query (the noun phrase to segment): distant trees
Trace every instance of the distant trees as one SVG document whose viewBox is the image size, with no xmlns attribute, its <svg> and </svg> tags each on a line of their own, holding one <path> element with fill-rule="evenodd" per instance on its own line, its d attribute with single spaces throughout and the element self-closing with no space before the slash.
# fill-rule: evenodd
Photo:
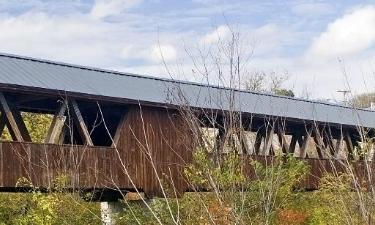
<svg viewBox="0 0 375 225">
<path fill-rule="evenodd" d="M 371 107 L 371 103 L 374 102 L 375 104 L 375 92 L 370 92 L 372 93 L 365 93 L 353 96 L 349 101 L 349 104 L 352 106 L 359 108 L 367 108 Z"/>
<path fill-rule="evenodd" d="M 269 73 L 267 73 L 263 71 L 256 71 L 245 77 L 244 81 L 243 82 L 243 88 L 246 90 L 251 91 L 271 93 L 278 95 L 293 97 L 295 97 L 295 96 L 294 92 L 290 89 L 286 89 L 282 87 L 284 82 L 288 80 L 289 77 L 287 73 L 279 74 L 273 71 Z"/>
<path fill-rule="evenodd" d="M 282 89 L 276 89 L 274 90 L 274 94 L 279 95 L 291 97 L 295 97 L 295 96 L 294 92 L 290 89 L 286 89 L 280 88 Z"/>
</svg>

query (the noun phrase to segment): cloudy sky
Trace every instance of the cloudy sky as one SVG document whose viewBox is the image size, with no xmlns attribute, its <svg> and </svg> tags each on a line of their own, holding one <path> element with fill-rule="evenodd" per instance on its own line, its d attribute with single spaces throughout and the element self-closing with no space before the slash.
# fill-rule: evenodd
<svg viewBox="0 0 375 225">
<path fill-rule="evenodd" d="M 290 77 L 286 87 L 293 88 L 298 95 L 309 94 L 312 98 L 341 99 L 336 90 L 348 89 L 348 82 L 353 93 L 358 93 L 375 90 L 375 0 L 369 1 L 342 0 L 336 1 L 293 0 L 289 1 L 267 0 L 262 1 L 250 0 L 183 0 L 179 1 L 163 0 L 68 0 L 61 1 L 48 0 L 0 0 L 0 52 L 10 53 L 135 73 L 162 76 L 166 76 L 167 72 L 161 62 L 161 52 L 172 72 L 180 79 L 197 80 L 192 71 L 193 65 L 186 53 L 186 49 L 192 49 L 204 43 L 209 44 L 215 43 L 219 36 L 225 39 L 230 33 L 227 24 L 238 29 L 246 40 L 244 49 L 254 50 L 248 65 L 250 70 L 283 73 L 288 73 Z"/>
</svg>

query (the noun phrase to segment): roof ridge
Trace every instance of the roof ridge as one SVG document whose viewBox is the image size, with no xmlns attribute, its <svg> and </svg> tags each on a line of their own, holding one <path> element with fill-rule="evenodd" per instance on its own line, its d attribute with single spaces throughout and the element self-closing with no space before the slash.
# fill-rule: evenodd
<svg viewBox="0 0 375 225">
<path fill-rule="evenodd" d="M 27 60 L 36 62 L 40 63 L 44 63 L 53 65 L 66 67 L 97 72 L 110 74 L 120 76 L 124 76 L 155 80 L 160 81 L 182 84 L 191 85 L 202 87 L 207 87 L 226 90 L 230 90 L 242 93 L 246 93 L 273 97 L 292 100 L 296 101 L 305 102 L 330 106 L 350 109 L 354 109 L 364 111 L 374 112 L 375 111 L 367 109 L 351 107 L 327 102 L 316 101 L 293 97 L 278 95 L 270 93 L 263 93 L 254 91 L 242 90 L 244 89 L 231 88 L 223 86 L 217 86 L 190 81 L 176 80 L 172 78 L 166 78 L 151 76 L 138 74 L 123 72 L 108 69 L 104 69 L 88 66 L 86 66 L 68 63 L 49 60 L 37 58 L 26 56 L 14 55 L 16 54 L 2 53 L 0 51 L 0 57 L 4 57 L 13 58 L 21 60 Z"/>
</svg>

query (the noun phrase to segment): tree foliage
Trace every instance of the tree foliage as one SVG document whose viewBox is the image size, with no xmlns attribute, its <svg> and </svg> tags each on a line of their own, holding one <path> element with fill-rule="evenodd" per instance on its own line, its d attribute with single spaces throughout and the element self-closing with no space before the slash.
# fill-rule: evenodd
<svg viewBox="0 0 375 225">
<path fill-rule="evenodd" d="M 371 103 L 375 103 L 375 93 L 363 93 L 365 94 L 360 94 L 352 97 L 349 102 L 350 104 L 351 105 L 358 108 L 367 108 L 371 107 Z"/>
</svg>

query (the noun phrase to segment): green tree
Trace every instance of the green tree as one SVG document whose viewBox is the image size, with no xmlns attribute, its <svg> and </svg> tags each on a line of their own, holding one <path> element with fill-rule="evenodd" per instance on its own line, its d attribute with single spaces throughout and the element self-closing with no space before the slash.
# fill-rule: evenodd
<svg viewBox="0 0 375 225">
<path fill-rule="evenodd" d="M 46 136 L 53 117 L 52 115 L 48 114 L 35 113 L 27 112 L 22 112 L 21 114 L 24 122 L 28 131 L 33 142 L 42 143 L 44 140 Z M 1 139 L 4 140 L 12 140 L 11 136 L 7 127 L 6 127 L 1 135 Z"/>
<path fill-rule="evenodd" d="M 289 89 L 285 89 L 281 88 L 282 89 L 274 89 L 273 92 L 274 94 L 278 95 L 291 97 L 295 97 L 295 95 L 293 91 Z"/>
</svg>

